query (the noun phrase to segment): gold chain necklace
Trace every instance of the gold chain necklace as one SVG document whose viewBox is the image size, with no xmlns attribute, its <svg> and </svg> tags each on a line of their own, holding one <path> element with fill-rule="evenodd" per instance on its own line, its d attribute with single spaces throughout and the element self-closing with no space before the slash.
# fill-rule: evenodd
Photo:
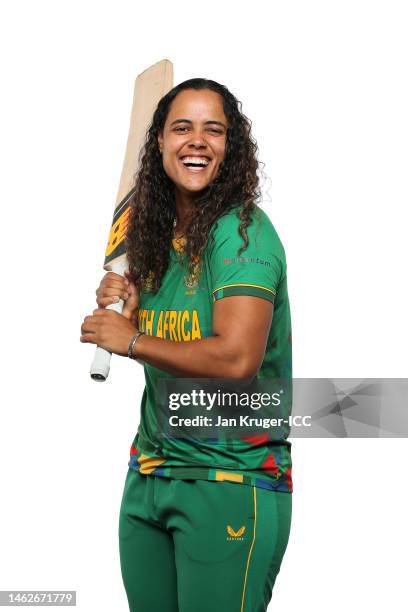
<svg viewBox="0 0 408 612">
<path fill-rule="evenodd" d="M 174 231 L 177 225 L 177 218 L 174 218 L 173 225 L 173 232 L 172 243 L 175 250 L 179 253 L 183 253 L 185 249 L 185 246 L 187 241 L 184 235 L 183 234 L 179 237 L 177 239 L 174 235 Z"/>
<path fill-rule="evenodd" d="M 187 241 L 185 237 L 183 236 L 182 236 L 178 238 L 173 237 L 172 239 L 172 243 L 175 250 L 180 253 L 184 252 L 185 246 Z"/>
</svg>

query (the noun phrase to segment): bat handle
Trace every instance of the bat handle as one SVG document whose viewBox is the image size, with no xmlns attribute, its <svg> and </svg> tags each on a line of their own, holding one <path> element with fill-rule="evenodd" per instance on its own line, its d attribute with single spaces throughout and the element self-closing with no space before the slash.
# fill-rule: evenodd
<svg viewBox="0 0 408 612">
<path fill-rule="evenodd" d="M 90 375 L 92 379 L 101 382 L 105 381 L 109 374 L 110 368 L 110 364 L 112 353 L 98 346 L 97 345 L 94 357 L 90 370 Z M 128 266 L 127 261 L 118 263 L 111 266 L 109 271 L 112 271 L 123 276 L 124 275 L 124 271 Z M 108 306 L 105 308 L 111 309 L 119 313 L 122 313 L 124 301 L 119 299 L 119 302 Z"/>
</svg>

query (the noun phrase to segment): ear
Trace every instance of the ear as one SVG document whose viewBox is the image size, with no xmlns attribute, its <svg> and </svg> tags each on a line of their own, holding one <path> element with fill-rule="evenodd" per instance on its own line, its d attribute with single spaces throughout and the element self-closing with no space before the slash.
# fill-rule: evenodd
<svg viewBox="0 0 408 612">
<path fill-rule="evenodd" d="M 161 130 L 158 134 L 157 138 L 160 152 L 162 152 L 163 146 L 163 134 Z"/>
</svg>

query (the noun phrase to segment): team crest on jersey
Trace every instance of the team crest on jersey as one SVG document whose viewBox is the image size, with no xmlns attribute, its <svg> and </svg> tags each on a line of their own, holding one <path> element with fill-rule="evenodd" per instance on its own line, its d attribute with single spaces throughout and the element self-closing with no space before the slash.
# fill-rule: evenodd
<svg viewBox="0 0 408 612">
<path fill-rule="evenodd" d="M 193 262 L 194 260 L 194 264 L 192 272 L 190 272 L 186 275 L 184 277 L 184 282 L 186 287 L 190 289 L 198 287 L 199 281 L 199 259 L 198 257 L 194 257 Z"/>
<path fill-rule="evenodd" d="M 235 530 L 229 525 L 227 525 L 226 530 L 230 537 L 225 538 L 228 541 L 232 541 L 234 540 L 243 541 L 243 536 L 246 528 L 247 527 L 243 526 L 237 531 L 233 531 Z"/>
<path fill-rule="evenodd" d="M 144 293 L 148 293 L 152 291 L 153 287 L 154 274 L 151 270 L 148 275 L 143 284 L 143 291 Z"/>
</svg>

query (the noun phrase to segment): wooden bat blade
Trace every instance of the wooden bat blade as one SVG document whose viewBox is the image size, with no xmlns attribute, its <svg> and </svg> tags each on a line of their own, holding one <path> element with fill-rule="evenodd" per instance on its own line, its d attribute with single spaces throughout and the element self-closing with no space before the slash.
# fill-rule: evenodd
<svg viewBox="0 0 408 612">
<path fill-rule="evenodd" d="M 125 245 L 125 240 L 130 211 L 130 202 L 134 191 L 135 179 L 138 169 L 140 152 L 144 144 L 146 133 L 150 124 L 155 110 L 159 101 L 173 86 L 173 64 L 168 60 L 163 60 L 149 68 L 138 76 L 135 83 L 129 131 L 125 155 L 115 206 L 113 221 L 105 254 L 104 268 L 122 275 L 127 265 Z M 108 377 L 110 366 L 111 353 L 97 346 L 90 372 L 92 379 L 103 382 Z M 120 299 L 119 303 L 107 307 L 122 313 L 123 303 Z"/>
<path fill-rule="evenodd" d="M 141 73 L 137 78 L 135 83 L 130 124 L 125 156 L 115 206 L 115 212 L 106 250 L 104 266 L 106 270 L 111 270 L 116 259 L 125 256 L 125 247 L 124 243 L 129 213 L 129 203 L 131 196 L 127 198 L 135 183 L 135 175 L 138 171 L 140 151 L 144 145 L 147 130 L 150 125 L 154 112 L 160 99 L 173 87 L 173 64 L 168 60 L 162 60 Z"/>
</svg>

